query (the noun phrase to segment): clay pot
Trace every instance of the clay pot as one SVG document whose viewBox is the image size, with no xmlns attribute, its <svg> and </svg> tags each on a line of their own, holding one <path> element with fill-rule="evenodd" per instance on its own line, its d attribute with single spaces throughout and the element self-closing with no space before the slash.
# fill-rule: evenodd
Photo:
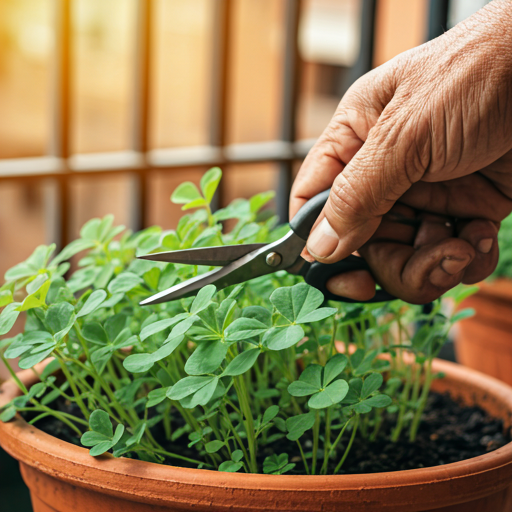
<svg viewBox="0 0 512 512">
<path fill-rule="evenodd" d="M 17 417 L 14 421 L 0 425 L 0 445 L 19 461 L 24 479 L 30 489 L 35 512 L 98 512 L 231 511 L 277 511 L 412 512 L 434 510 L 441 512 L 504 512 L 512 510 L 512 442 L 491 453 L 464 461 L 443 466 L 396 472 L 358 475 L 316 476 L 282 476 L 227 473 L 165 466 L 122 458 L 103 456 L 96 459 L 89 456 L 87 450 L 62 441 L 46 434 Z M 446 377 L 435 382 L 434 388 L 441 392 L 447 391 L 469 404 L 477 403 L 494 416 L 502 418 L 508 428 L 512 420 L 512 388 L 496 380 L 469 369 L 447 362 L 435 361 L 433 371 L 446 373 Z M 0 388 L 0 406 L 19 394 L 16 385 L 10 380 Z M 33 373 L 26 371 L 19 374 L 26 384 L 33 382 Z"/>
<path fill-rule="evenodd" d="M 490 283 L 481 283 L 479 292 L 463 301 L 461 308 L 474 308 L 476 312 L 475 316 L 459 322 L 459 331 L 455 341 L 457 359 L 460 363 L 497 378 L 512 385 L 512 280 L 500 279 Z"/>
</svg>

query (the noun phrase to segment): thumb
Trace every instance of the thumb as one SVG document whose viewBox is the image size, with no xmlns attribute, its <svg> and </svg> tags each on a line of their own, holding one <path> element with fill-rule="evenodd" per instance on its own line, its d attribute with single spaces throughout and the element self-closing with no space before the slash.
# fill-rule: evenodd
<svg viewBox="0 0 512 512">
<path fill-rule="evenodd" d="M 360 248 L 376 231 L 384 214 L 388 212 L 399 198 L 417 181 L 423 176 L 426 165 L 428 129 L 421 134 L 418 123 L 413 124 L 412 117 L 405 115 L 405 109 L 399 110 L 392 102 L 387 105 L 378 121 L 371 130 L 363 146 L 334 180 L 329 198 L 321 214 L 308 239 L 307 246 L 308 252 L 319 261 L 331 263 L 341 260 Z"/>
</svg>

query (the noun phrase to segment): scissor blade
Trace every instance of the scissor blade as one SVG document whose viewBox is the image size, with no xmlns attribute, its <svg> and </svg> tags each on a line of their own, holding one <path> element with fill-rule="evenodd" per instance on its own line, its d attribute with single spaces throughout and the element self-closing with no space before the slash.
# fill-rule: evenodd
<svg viewBox="0 0 512 512">
<path fill-rule="evenodd" d="M 143 300 L 139 305 L 150 305 L 162 303 L 195 294 L 198 290 L 207 285 L 212 284 L 219 289 L 244 282 L 248 280 L 281 270 L 294 267 L 298 260 L 303 261 L 299 254 L 306 243 L 291 231 L 281 239 L 271 244 L 264 244 L 259 248 L 249 253 L 221 268 L 202 274 Z M 266 257 L 269 253 L 278 251 L 282 256 L 281 264 L 273 267 L 267 264 Z"/>
<path fill-rule="evenodd" d="M 235 245 L 208 247 L 171 251 L 156 253 L 140 256 L 137 258 L 147 260 L 171 263 L 212 266 L 225 266 L 234 261 L 252 252 L 265 246 L 267 244 L 246 244 L 244 245 Z"/>
</svg>

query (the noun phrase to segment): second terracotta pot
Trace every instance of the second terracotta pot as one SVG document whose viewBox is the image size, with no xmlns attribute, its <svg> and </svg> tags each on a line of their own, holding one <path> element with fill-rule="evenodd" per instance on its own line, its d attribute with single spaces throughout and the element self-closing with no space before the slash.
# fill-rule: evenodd
<svg viewBox="0 0 512 512">
<path fill-rule="evenodd" d="M 479 292 L 463 301 L 461 307 L 475 309 L 475 316 L 459 322 L 459 331 L 455 341 L 457 359 L 460 363 L 497 378 L 512 385 L 512 280 L 500 279 L 490 283 L 481 283 Z"/>
</svg>

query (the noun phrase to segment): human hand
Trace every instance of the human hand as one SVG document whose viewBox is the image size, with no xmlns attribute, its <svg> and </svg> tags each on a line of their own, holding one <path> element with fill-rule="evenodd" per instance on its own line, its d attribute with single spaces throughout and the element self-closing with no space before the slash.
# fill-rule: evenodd
<svg viewBox="0 0 512 512">
<path fill-rule="evenodd" d="M 496 0 L 470 18 L 431 42 L 404 53 L 363 76 L 345 94 L 331 122 L 304 161 L 291 192 L 290 211 L 291 219 L 307 200 L 331 186 L 330 198 L 307 240 L 307 253 L 319 262 L 334 263 L 357 251 L 369 263 L 373 276 L 364 270 L 333 277 L 327 285 L 331 293 L 366 301 L 375 294 L 375 281 L 392 294 L 411 303 L 427 303 L 461 282 L 471 284 L 486 278 L 495 268 L 499 253 L 497 234 L 501 220 L 512 211 L 512 12 L 510 1 Z M 394 219 L 398 215 L 421 220 L 419 227 L 397 223 Z"/>
</svg>

